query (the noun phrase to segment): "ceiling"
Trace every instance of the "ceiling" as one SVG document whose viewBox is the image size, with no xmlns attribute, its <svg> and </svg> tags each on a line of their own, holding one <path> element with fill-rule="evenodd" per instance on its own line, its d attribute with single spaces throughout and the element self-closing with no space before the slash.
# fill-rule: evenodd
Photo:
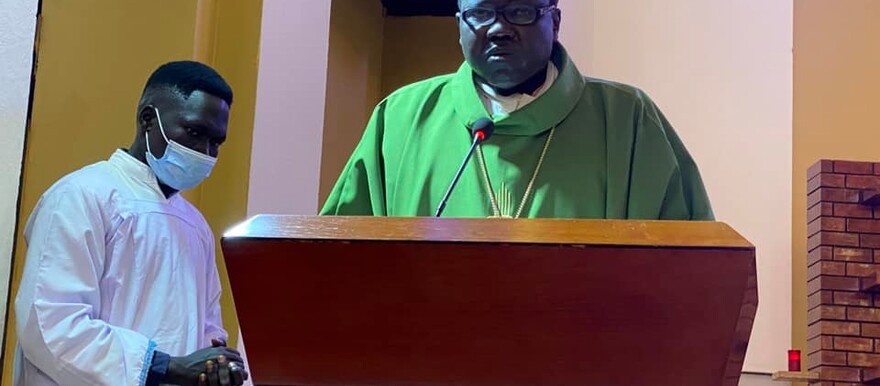
<svg viewBox="0 0 880 386">
<path fill-rule="evenodd" d="M 457 10 L 457 0 L 380 0 L 386 9 L 389 16 L 453 16 Z"/>
</svg>

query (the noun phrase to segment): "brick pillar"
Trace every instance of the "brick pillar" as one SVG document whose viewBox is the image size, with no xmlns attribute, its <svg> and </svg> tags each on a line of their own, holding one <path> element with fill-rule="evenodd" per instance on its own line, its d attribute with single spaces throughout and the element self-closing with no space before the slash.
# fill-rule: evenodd
<svg viewBox="0 0 880 386">
<path fill-rule="evenodd" d="M 880 293 L 876 294 L 876 274 L 880 269 L 880 210 L 875 210 L 870 204 L 877 200 L 873 191 L 880 186 L 880 164 L 864 162 L 832 161 L 822 160 L 808 170 L 808 260 L 808 334 L 807 369 L 820 372 L 821 386 L 843 386 L 873 384 L 876 371 L 880 366 Z"/>
</svg>

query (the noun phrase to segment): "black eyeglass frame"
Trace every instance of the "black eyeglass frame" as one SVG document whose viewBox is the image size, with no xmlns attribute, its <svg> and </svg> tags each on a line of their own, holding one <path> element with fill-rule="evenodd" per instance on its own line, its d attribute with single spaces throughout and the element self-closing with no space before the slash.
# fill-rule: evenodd
<svg viewBox="0 0 880 386">
<path fill-rule="evenodd" d="M 516 5 L 498 9 L 486 7 L 474 7 L 463 10 L 457 13 L 456 16 L 458 17 L 471 27 L 475 29 L 485 27 L 494 24 L 498 19 L 499 13 L 509 24 L 521 26 L 528 26 L 536 23 L 545 15 L 557 9 L 557 5 L 537 6 Z M 521 8 L 524 7 L 532 7 L 536 11 L 534 19 L 525 23 L 520 23 L 511 21 L 507 14 L 508 10 L 515 8 Z M 475 24 L 468 20 L 467 15 L 466 14 L 474 10 L 492 11 L 492 16 L 487 21 Z"/>
</svg>

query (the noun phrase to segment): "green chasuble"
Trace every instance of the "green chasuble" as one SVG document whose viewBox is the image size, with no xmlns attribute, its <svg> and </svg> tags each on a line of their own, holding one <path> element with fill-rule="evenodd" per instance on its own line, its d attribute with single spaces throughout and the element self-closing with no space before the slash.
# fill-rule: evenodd
<svg viewBox="0 0 880 386">
<path fill-rule="evenodd" d="M 443 217 L 486 217 L 494 215 L 485 174 L 494 190 L 503 215 L 514 215 L 532 178 L 551 128 L 555 128 L 541 167 L 534 180 L 531 196 L 524 204 L 520 217 L 562 218 L 712 220 L 713 213 L 697 167 L 676 133 L 655 104 L 641 90 L 626 85 L 582 76 L 561 45 L 556 44 L 552 59 L 560 75 L 546 92 L 528 105 L 510 114 L 491 117 L 495 124 L 495 134 L 483 144 L 484 170 L 476 153 L 467 166 L 443 213 Z M 472 69 L 465 62 L 457 73 L 433 78 L 407 86 L 393 93 L 377 106 L 358 145 L 320 214 L 394 216 L 432 216 L 441 200 L 471 144 L 470 126 L 478 119 L 489 116 L 475 86 Z"/>
</svg>

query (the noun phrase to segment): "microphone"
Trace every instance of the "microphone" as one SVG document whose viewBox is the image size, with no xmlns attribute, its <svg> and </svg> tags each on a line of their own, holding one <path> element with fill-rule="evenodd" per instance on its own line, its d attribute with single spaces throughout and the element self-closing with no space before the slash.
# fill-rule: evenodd
<svg viewBox="0 0 880 386">
<path fill-rule="evenodd" d="M 447 202 L 451 195 L 471 157 L 477 146 L 490 138 L 494 131 L 494 125 L 493 121 L 487 118 L 480 118 L 472 125 L 471 130 L 473 138 L 473 141 L 467 154 L 460 166 L 454 178 L 439 205 L 435 213 L 435 217 L 440 217 L 446 206 Z"/>
</svg>

